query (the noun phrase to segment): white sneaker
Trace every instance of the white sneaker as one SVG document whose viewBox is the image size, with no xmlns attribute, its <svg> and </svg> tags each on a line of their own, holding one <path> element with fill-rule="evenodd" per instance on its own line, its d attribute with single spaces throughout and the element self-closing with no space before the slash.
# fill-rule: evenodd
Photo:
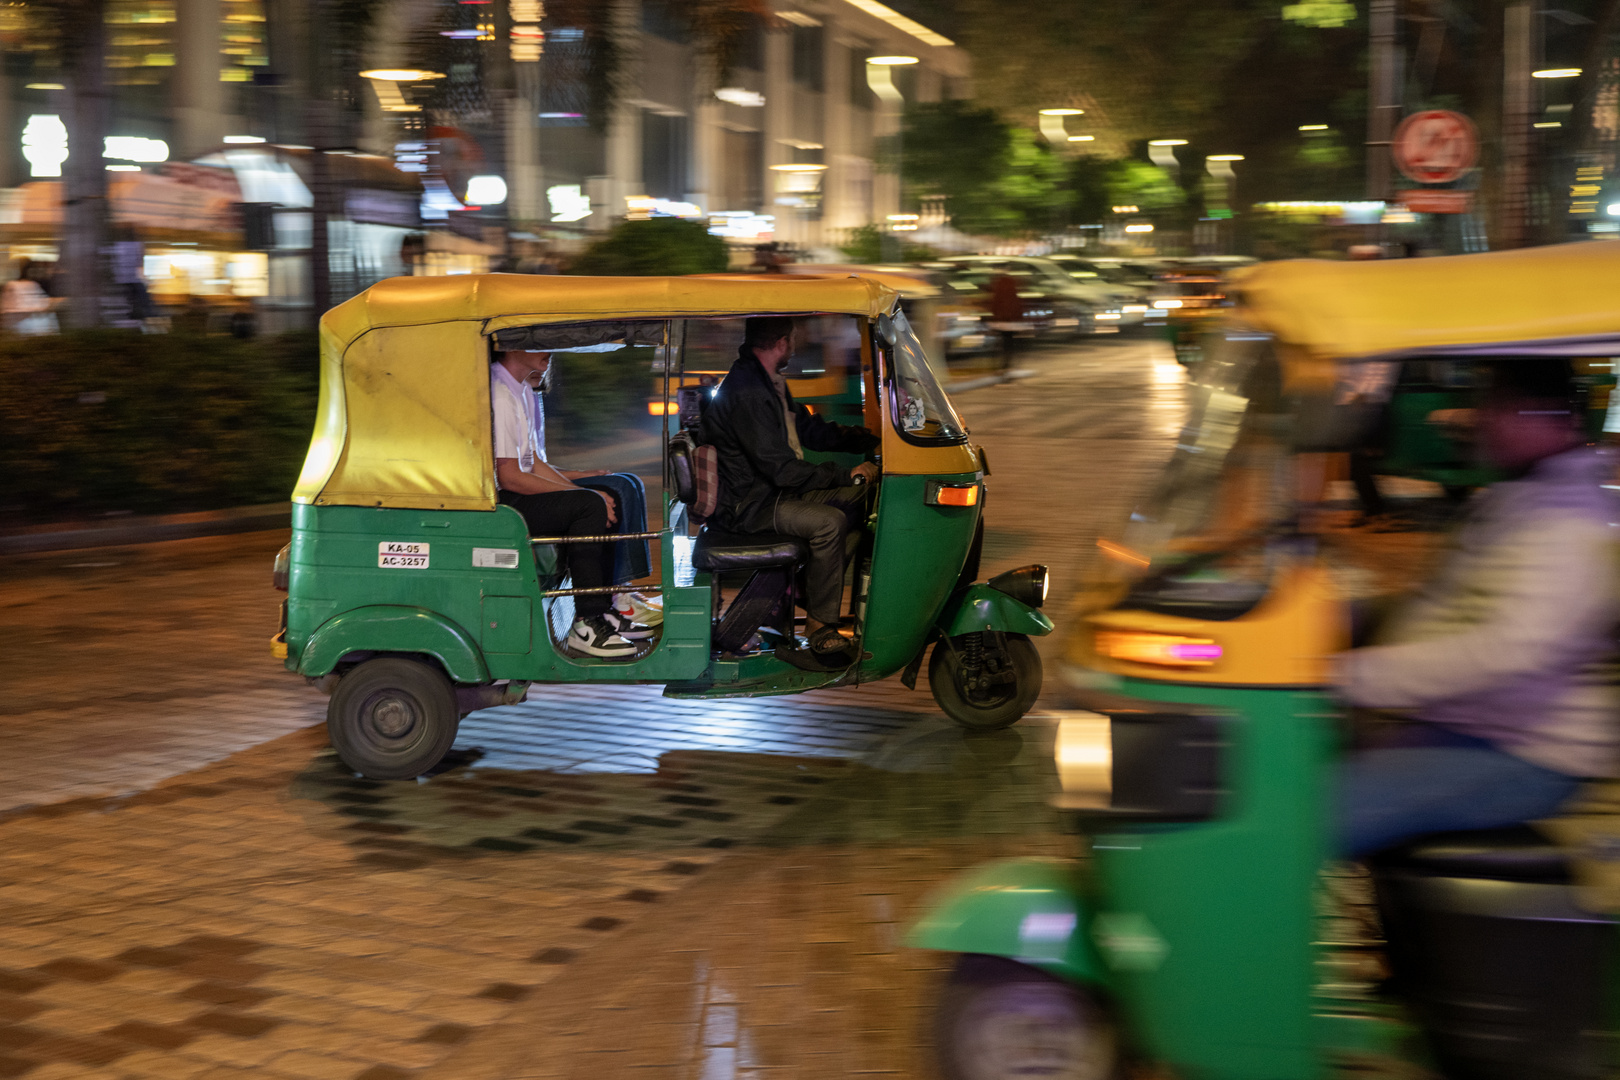
<svg viewBox="0 0 1620 1080">
<path fill-rule="evenodd" d="M 663 622 L 663 596 L 647 597 L 637 592 L 613 594 L 612 601 L 614 610 L 627 621 L 650 626 L 657 626 Z"/>
<path fill-rule="evenodd" d="M 606 618 L 598 616 L 585 619 L 576 619 L 565 643 L 572 650 L 582 654 L 610 659 L 633 659 L 637 654 L 638 646 L 618 634 Z"/>
<path fill-rule="evenodd" d="M 617 635 L 631 641 L 645 640 L 653 637 L 656 632 L 653 627 L 639 623 L 620 610 L 611 610 L 603 617 Z"/>
</svg>

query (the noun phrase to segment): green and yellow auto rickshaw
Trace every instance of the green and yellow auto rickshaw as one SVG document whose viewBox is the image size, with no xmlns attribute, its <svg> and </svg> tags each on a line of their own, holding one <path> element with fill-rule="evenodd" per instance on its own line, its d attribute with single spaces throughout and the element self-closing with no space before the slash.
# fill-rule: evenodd
<svg viewBox="0 0 1620 1080">
<path fill-rule="evenodd" d="M 1500 357 L 1600 358 L 1620 355 L 1620 245 L 1594 243 L 1483 255 L 1333 266 L 1306 261 L 1261 266 L 1242 276 L 1237 308 L 1212 355 L 1190 375 L 1190 417 L 1158 486 L 1119 536 L 1101 543 L 1115 571 L 1085 589 L 1067 650 L 1067 688 L 1052 715 L 1059 809 L 1079 827 L 1083 859 L 999 861 L 954 882 L 910 932 L 911 945 L 959 954 L 937 1013 L 937 1044 L 946 1077 L 963 1080 L 1035 1075 L 1100 1080 L 1127 1075 L 1205 1080 L 1305 1080 L 1326 1076 L 1432 1077 L 1431 1066 L 1453 1080 L 1588 1080 L 1615 1075 L 1620 943 L 1612 917 L 1578 904 L 1567 852 L 1528 829 L 1430 836 L 1379 859 L 1368 877 L 1329 850 L 1330 783 L 1350 725 L 1327 688 L 1329 659 L 1351 643 L 1351 604 L 1421 578 L 1431 537 L 1332 527 L 1317 505 L 1321 456 L 1357 444 L 1360 424 L 1334 414 L 1357 363 L 1431 359 L 1487 364 Z"/>
<path fill-rule="evenodd" d="M 912 686 L 930 645 L 932 691 L 945 712 L 967 727 L 1005 727 L 1027 712 L 1041 688 L 1041 666 L 1028 636 L 1047 634 L 1045 567 L 1027 566 L 977 584 L 986 463 L 933 374 L 892 290 L 858 277 L 605 278 L 492 275 L 385 280 L 327 313 L 321 323 L 321 385 L 316 428 L 293 498 L 293 538 L 277 561 L 276 582 L 288 594 L 274 648 L 287 666 L 331 692 L 328 727 L 341 758 L 360 773 L 379 779 L 412 778 L 433 767 L 451 747 L 462 714 L 518 700 L 537 685 L 565 682 L 661 683 L 672 698 L 768 695 L 878 680 L 900 671 Z M 616 662 L 572 655 L 561 645 L 578 591 L 559 576 L 556 547 L 569 537 L 530 537 L 520 513 L 496 501 L 488 372 L 496 334 L 521 336 L 527 349 L 600 352 L 663 374 L 666 453 L 659 527 L 631 538 L 658 541 L 659 581 L 636 587 L 662 596 L 662 632 L 642 656 Z M 838 406 L 881 435 L 879 481 L 855 566 L 849 618 L 862 659 L 839 673 L 805 672 L 776 657 L 768 645 L 794 634 L 794 573 L 807 556 L 800 542 L 777 535 L 721 536 L 692 524 L 691 411 L 681 409 L 683 370 L 735 354 L 747 316 L 794 316 L 812 370 L 794 384 L 805 400 Z"/>
</svg>

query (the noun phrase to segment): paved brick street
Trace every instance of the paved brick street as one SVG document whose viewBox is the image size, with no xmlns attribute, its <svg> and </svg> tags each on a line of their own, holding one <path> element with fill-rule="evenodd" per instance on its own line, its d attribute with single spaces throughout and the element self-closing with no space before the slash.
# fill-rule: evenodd
<svg viewBox="0 0 1620 1080">
<path fill-rule="evenodd" d="M 924 685 L 909 693 L 895 681 L 794 697 L 700 702 L 666 701 L 656 687 L 534 687 L 530 702 L 468 716 L 446 767 L 414 784 L 358 780 L 326 748 L 323 698 L 268 657 L 277 601 L 268 574 L 280 533 L 16 557 L 0 567 L 0 722 L 10 767 L 0 798 L 0 1077 L 537 1078 L 931 1075 L 923 1050 L 925 1008 L 942 959 L 897 946 L 928 891 L 959 869 L 997 855 L 1070 850 L 1049 810 L 1051 728 L 1036 716 L 991 737 L 966 738 L 938 712 Z M 1032 355 L 1033 377 L 964 394 L 957 402 L 992 463 L 985 572 L 1042 560 L 1054 569 L 1053 616 L 1092 558 L 1097 532 L 1116 523 L 1169 448 L 1181 420 L 1181 372 L 1161 346 L 1121 340 Z M 1041 642 L 1051 684 L 1060 641 Z"/>
</svg>

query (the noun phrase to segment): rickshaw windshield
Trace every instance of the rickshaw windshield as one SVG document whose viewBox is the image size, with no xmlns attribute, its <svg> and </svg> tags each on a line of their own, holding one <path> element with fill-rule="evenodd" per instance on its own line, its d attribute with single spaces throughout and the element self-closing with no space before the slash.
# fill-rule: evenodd
<svg viewBox="0 0 1620 1080">
<path fill-rule="evenodd" d="M 1292 424 L 1283 399 L 1278 363 L 1268 336 L 1232 328 L 1217 340 L 1213 353 L 1196 369 L 1189 385 L 1189 417 L 1159 486 L 1131 518 L 1119 545 L 1103 544 L 1104 551 L 1145 572 L 1124 606 L 1211 618 L 1234 617 L 1248 610 L 1264 596 L 1279 550 L 1278 540 L 1291 535 L 1295 510 L 1290 438 Z"/>
<path fill-rule="evenodd" d="M 878 320 L 878 332 L 891 357 L 890 408 L 894 427 L 908 440 L 932 444 L 960 442 L 966 438 L 966 428 L 934 376 L 922 347 L 903 312 L 897 309 Z"/>
</svg>

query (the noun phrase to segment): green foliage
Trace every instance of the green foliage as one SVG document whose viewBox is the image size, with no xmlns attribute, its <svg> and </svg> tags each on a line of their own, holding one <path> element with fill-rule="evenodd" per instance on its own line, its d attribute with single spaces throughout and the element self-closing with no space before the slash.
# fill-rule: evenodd
<svg viewBox="0 0 1620 1080">
<path fill-rule="evenodd" d="M 907 109 L 902 135 L 902 176 L 910 195 L 943 195 L 954 227 L 971 234 L 1020 235 L 1043 232 L 1063 224 L 1062 211 L 1069 198 L 1061 189 L 1066 166 L 1027 130 L 1005 124 L 993 111 L 958 99 L 912 105 Z"/>
<path fill-rule="evenodd" d="M 179 334 L 145 336 L 123 332 L 88 332 L 61 336 L 0 339 L 0 472 L 6 476 L 4 514 L 41 519 L 114 510 L 138 512 L 188 511 L 285 500 L 290 495 L 313 429 L 317 391 L 317 346 L 313 333 L 251 340 Z"/>
<path fill-rule="evenodd" d="M 883 230 L 874 223 L 848 230 L 846 242 L 838 248 L 851 262 L 870 265 L 885 262 L 887 257 L 883 250 Z M 923 261 L 936 258 L 938 253 L 930 247 L 908 242 L 902 237 L 899 259 L 904 262 Z"/>
<path fill-rule="evenodd" d="M 653 349 L 639 347 L 606 354 L 560 353 L 553 355 L 552 388 L 546 395 L 546 408 L 548 452 L 556 453 L 560 448 L 588 446 L 625 438 L 628 430 L 649 425 L 645 403 L 661 391 L 660 377 L 652 374 Z"/>
<path fill-rule="evenodd" d="M 702 223 L 669 217 L 623 221 L 571 262 L 570 273 L 586 275 L 626 276 L 674 275 L 722 272 L 728 268 L 729 256 L 724 240 L 710 234 Z"/>
</svg>

